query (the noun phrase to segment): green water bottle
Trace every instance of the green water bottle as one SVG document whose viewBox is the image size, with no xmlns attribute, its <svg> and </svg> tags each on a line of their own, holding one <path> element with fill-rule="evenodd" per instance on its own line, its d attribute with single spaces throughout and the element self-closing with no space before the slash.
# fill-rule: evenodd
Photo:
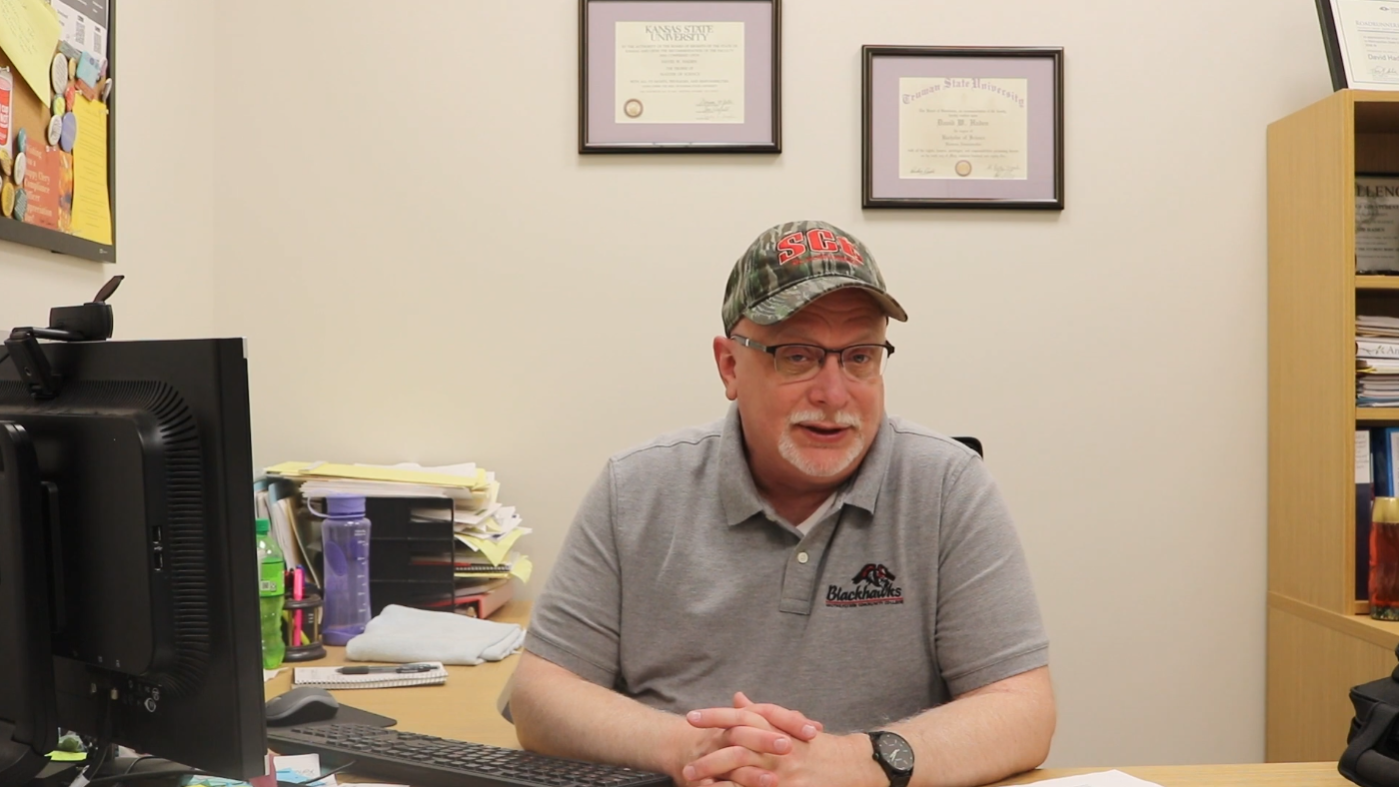
<svg viewBox="0 0 1399 787">
<path fill-rule="evenodd" d="M 261 518 L 256 520 L 257 552 L 259 563 L 259 580 L 262 656 L 264 669 L 274 669 L 280 666 L 284 659 L 286 646 L 282 636 L 282 613 L 285 600 L 285 560 L 275 539 L 269 534 L 270 524 L 267 519 Z"/>
</svg>

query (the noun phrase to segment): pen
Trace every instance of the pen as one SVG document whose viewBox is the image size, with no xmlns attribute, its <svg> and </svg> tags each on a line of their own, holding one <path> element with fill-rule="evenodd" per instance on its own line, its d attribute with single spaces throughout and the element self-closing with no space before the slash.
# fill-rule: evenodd
<svg viewBox="0 0 1399 787">
<path fill-rule="evenodd" d="M 431 663 L 415 663 L 390 666 L 374 666 L 364 665 L 342 666 L 337 671 L 341 674 L 351 675 L 377 673 L 411 673 L 431 671 L 436 669 L 436 665 Z"/>
</svg>

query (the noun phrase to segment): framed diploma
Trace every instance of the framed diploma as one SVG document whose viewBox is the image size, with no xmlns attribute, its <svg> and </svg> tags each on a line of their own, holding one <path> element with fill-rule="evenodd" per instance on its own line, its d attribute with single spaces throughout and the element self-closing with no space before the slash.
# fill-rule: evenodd
<svg viewBox="0 0 1399 787">
<path fill-rule="evenodd" d="M 1399 90 L 1399 5 L 1388 0 L 1316 0 L 1334 90 L 1349 88 L 1387 90 Z"/>
<path fill-rule="evenodd" d="M 780 153 L 780 0 L 580 0 L 579 153 L 747 153 Z"/>
<path fill-rule="evenodd" d="M 1064 209 L 1063 138 L 1063 50 L 1059 48 L 971 48 L 864 46 L 863 53 L 863 205 L 867 208 L 999 208 L 1060 210 Z"/>
<path fill-rule="evenodd" d="M 1358 172 L 1355 177 L 1355 242 L 1356 270 L 1358 274 L 1399 273 L 1399 177 L 1385 174 L 1369 175 Z"/>
</svg>

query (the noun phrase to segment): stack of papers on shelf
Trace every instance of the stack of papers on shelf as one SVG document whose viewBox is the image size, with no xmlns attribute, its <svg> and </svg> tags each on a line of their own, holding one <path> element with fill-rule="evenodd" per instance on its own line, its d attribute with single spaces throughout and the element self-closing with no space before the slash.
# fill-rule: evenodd
<svg viewBox="0 0 1399 787">
<path fill-rule="evenodd" d="M 1363 407 L 1399 407 L 1399 318 L 1370 315 L 1357 316 L 1356 339 L 1357 369 L 1357 405 Z"/>
<path fill-rule="evenodd" d="M 445 497 L 464 502 L 474 508 L 483 507 L 494 500 L 496 485 L 492 474 L 469 463 L 437 467 L 426 467 L 412 463 L 394 465 L 340 464 L 325 462 L 285 462 L 266 469 L 268 475 L 290 478 L 300 482 L 302 496 L 312 498 L 334 495 L 363 495 L 369 497 Z"/>
<path fill-rule="evenodd" d="M 523 519 L 513 506 L 505 506 L 492 499 L 487 505 L 472 509 L 465 501 L 457 501 L 451 510 L 440 508 L 414 510 L 415 517 L 437 521 L 452 521 L 458 547 L 454 553 L 417 558 L 421 565 L 453 565 L 457 583 L 457 602 L 459 606 L 473 603 L 478 613 L 488 606 L 476 597 L 488 592 L 493 583 L 513 576 L 526 583 L 532 574 L 532 561 L 513 549 L 520 538 L 531 533 L 531 529 L 522 526 Z"/>
<path fill-rule="evenodd" d="M 532 562 L 515 548 L 522 537 L 531 533 L 514 507 L 501 504 L 498 500 L 500 485 L 494 474 L 470 463 L 426 467 L 412 462 L 392 465 L 342 464 L 327 462 L 285 462 L 266 469 L 266 474 L 275 482 L 298 485 L 300 497 L 309 500 L 336 495 L 361 495 L 367 497 L 446 498 L 451 505 L 414 507 L 412 515 L 415 520 L 452 523 L 456 544 L 453 551 L 442 554 L 416 555 L 410 562 L 420 566 L 452 566 L 456 592 L 422 599 L 422 606 L 454 606 L 465 612 L 467 607 L 484 617 L 509 598 L 509 591 L 500 590 L 512 577 L 526 583 L 532 574 Z"/>
</svg>

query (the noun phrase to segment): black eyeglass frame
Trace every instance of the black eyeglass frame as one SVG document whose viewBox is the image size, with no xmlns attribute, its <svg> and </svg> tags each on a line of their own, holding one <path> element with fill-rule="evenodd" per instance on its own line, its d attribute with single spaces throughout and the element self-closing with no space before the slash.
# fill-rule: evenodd
<svg viewBox="0 0 1399 787">
<path fill-rule="evenodd" d="M 734 333 L 728 337 L 743 346 L 772 355 L 775 370 L 777 367 L 777 352 L 786 347 L 800 347 L 819 351 L 821 355 L 814 369 L 816 376 L 825 365 L 827 356 L 834 354 L 842 371 L 855 380 L 874 379 L 882 375 L 884 367 L 895 352 L 895 347 L 890 342 L 874 343 L 865 342 L 841 348 L 831 348 L 805 343 L 786 343 L 768 346 Z M 844 352 L 866 347 L 881 347 L 887 351 L 887 356 L 881 365 L 879 373 L 870 378 L 858 378 L 845 371 Z"/>
</svg>

